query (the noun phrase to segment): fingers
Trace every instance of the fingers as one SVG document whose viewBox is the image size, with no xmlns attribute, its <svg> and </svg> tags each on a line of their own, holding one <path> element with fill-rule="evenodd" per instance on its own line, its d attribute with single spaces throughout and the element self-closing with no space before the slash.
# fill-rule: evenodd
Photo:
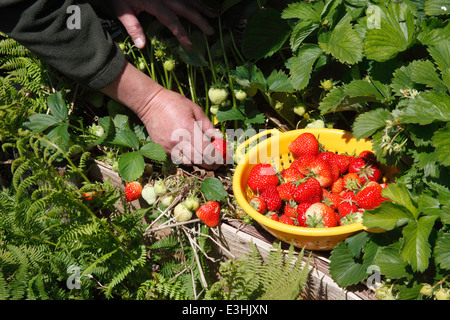
<svg viewBox="0 0 450 320">
<path fill-rule="evenodd" d="M 196 1 L 187 1 L 193 5 L 191 6 L 187 6 L 185 1 L 175 1 L 165 1 L 166 5 L 176 14 L 185 18 L 191 22 L 199 27 L 205 34 L 210 35 L 214 33 L 214 30 L 203 16 L 201 13 L 209 11 Z M 211 15 L 211 12 L 207 13 Z"/>
<path fill-rule="evenodd" d="M 166 26 L 177 39 L 184 48 L 191 49 L 192 45 L 187 32 L 183 27 L 177 15 L 173 12 L 171 8 L 167 7 L 163 2 L 157 1 L 146 2 L 145 12 L 146 11 L 154 16 L 165 26 Z"/>
<path fill-rule="evenodd" d="M 114 8 L 117 14 L 119 20 L 125 28 L 127 32 L 133 40 L 134 44 L 140 49 L 143 49 L 145 46 L 145 35 L 141 25 L 135 14 L 132 9 L 125 2 L 117 1 L 114 4 Z"/>
</svg>

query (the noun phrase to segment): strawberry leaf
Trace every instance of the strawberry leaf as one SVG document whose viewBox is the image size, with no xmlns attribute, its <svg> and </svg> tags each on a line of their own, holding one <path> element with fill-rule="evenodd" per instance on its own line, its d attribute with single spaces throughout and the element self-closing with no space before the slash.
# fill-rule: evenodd
<svg viewBox="0 0 450 320">
<path fill-rule="evenodd" d="M 354 121 L 352 130 L 354 135 L 356 139 L 368 138 L 377 131 L 382 128 L 386 127 L 386 121 L 392 118 L 391 114 L 388 109 L 383 108 L 379 108 L 374 110 L 360 114 Z"/>
<path fill-rule="evenodd" d="M 436 261 L 439 263 L 441 268 L 444 269 L 450 269 L 450 234 L 448 233 L 442 233 L 438 238 L 436 242 L 436 245 L 434 251 L 434 256 L 436 257 Z"/>
<path fill-rule="evenodd" d="M 410 221 L 403 230 L 404 243 L 401 252 L 401 257 L 411 265 L 413 271 L 421 272 L 427 269 L 431 252 L 430 244 L 428 240 L 430 234 L 437 216 L 422 216 L 418 221 Z"/>
<path fill-rule="evenodd" d="M 386 7 L 378 6 L 379 10 L 377 18 L 379 25 L 367 30 L 364 43 L 364 50 L 367 58 L 381 62 L 386 61 L 394 57 L 399 53 L 406 50 L 413 43 L 415 28 L 413 14 L 409 6 L 405 3 L 397 3 L 392 2 Z"/>
<path fill-rule="evenodd" d="M 373 209 L 365 211 L 363 214 L 363 225 L 370 228 L 381 228 L 387 230 L 391 230 L 406 223 L 414 218 L 409 210 L 402 206 L 389 201 L 384 201 L 377 207 Z"/>
<path fill-rule="evenodd" d="M 429 124 L 436 121 L 442 121 L 446 122 L 450 121 L 450 97 L 448 94 L 430 91 L 425 91 L 414 98 L 409 100 L 407 108 L 402 109 L 400 116 L 402 123 L 417 123 L 423 125 Z"/>
<path fill-rule="evenodd" d="M 435 132 L 432 138 L 432 143 L 435 148 L 435 152 L 436 160 L 445 166 L 450 166 L 450 126 L 448 123 L 445 127 Z"/>
<path fill-rule="evenodd" d="M 336 28 L 329 32 L 321 33 L 318 38 L 318 44 L 326 53 L 330 54 L 341 62 L 343 63 L 354 64 L 362 60 L 363 52 L 362 40 L 357 32 L 353 28 L 350 23 L 344 23 L 338 25 Z"/>
<path fill-rule="evenodd" d="M 386 247 L 380 247 L 378 251 L 374 260 L 374 264 L 380 268 L 380 272 L 384 275 L 392 279 L 403 278 L 407 273 L 406 271 L 407 263 L 400 258 L 400 252 L 401 242 L 396 242 Z"/>
<path fill-rule="evenodd" d="M 281 14 L 276 9 L 267 8 L 260 11 L 257 15 L 250 19 L 247 26 L 244 31 L 242 47 L 243 53 L 249 58 L 257 59 L 270 57 L 272 55 L 280 49 L 289 37 L 291 29 L 287 22 L 281 19 Z M 270 28 L 266 27 L 270 25 Z"/>
<path fill-rule="evenodd" d="M 228 194 L 220 180 L 216 178 L 207 178 L 202 182 L 201 187 L 201 191 L 206 200 L 221 201 L 226 201 L 226 198 Z"/>
<path fill-rule="evenodd" d="M 286 63 L 287 68 L 290 70 L 290 80 L 292 85 L 296 90 L 300 90 L 304 88 L 308 85 L 311 75 L 312 68 L 316 60 L 323 54 L 323 50 L 319 46 L 310 44 L 305 44 L 301 46 L 296 56 L 289 59 Z"/>
<path fill-rule="evenodd" d="M 424 6 L 424 10 L 426 14 L 427 15 L 432 16 L 447 15 L 449 14 L 450 6 L 450 0 L 426 0 Z"/>
<path fill-rule="evenodd" d="M 139 151 L 142 155 L 152 160 L 162 162 L 166 160 L 167 158 L 167 154 L 164 149 L 160 144 L 153 142 L 149 142 L 144 145 L 144 147 L 143 145 Z"/>
<path fill-rule="evenodd" d="M 145 163 L 143 155 L 137 151 L 132 151 L 134 152 L 129 152 L 121 155 L 118 162 L 119 172 L 120 176 L 127 182 L 135 180 L 139 178 L 143 174 L 145 166 Z"/>
</svg>

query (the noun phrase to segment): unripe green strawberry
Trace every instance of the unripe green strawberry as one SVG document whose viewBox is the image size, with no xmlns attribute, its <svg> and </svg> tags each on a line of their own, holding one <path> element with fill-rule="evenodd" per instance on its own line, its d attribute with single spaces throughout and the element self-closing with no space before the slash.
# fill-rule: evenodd
<svg viewBox="0 0 450 320">
<path fill-rule="evenodd" d="M 173 59 L 169 59 L 164 61 L 163 66 L 165 70 L 170 72 L 170 71 L 174 70 L 175 66 L 175 61 Z"/>
<path fill-rule="evenodd" d="M 157 198 L 156 191 L 155 193 L 155 189 L 153 186 L 146 184 L 148 185 L 145 185 L 142 191 L 142 196 L 145 201 L 150 205 L 152 205 L 156 202 Z"/>
<path fill-rule="evenodd" d="M 444 288 L 441 288 L 437 290 L 434 295 L 437 300 L 450 300 L 450 292 L 449 290 Z"/>
<path fill-rule="evenodd" d="M 325 81 L 321 81 L 321 85 L 324 90 L 329 91 L 332 89 L 333 89 L 334 85 L 332 81 L 330 80 L 323 80 Z"/>
<path fill-rule="evenodd" d="M 184 222 L 189 220 L 192 218 L 193 212 L 188 209 L 184 203 L 180 203 L 176 205 L 174 209 L 174 217 L 177 222 Z"/>
<path fill-rule="evenodd" d="M 211 87 L 208 91 L 208 96 L 213 105 L 219 105 L 225 101 L 228 96 L 228 92 L 226 89 L 222 88 L 217 88 Z"/>
<path fill-rule="evenodd" d="M 219 105 L 212 105 L 210 108 L 210 110 L 211 114 L 216 115 L 218 113 L 219 109 Z"/>
<path fill-rule="evenodd" d="M 169 195 L 163 195 L 160 200 L 163 207 L 164 206 L 166 208 L 170 206 L 173 202 L 175 200 L 175 196 L 173 195 Z"/>
<path fill-rule="evenodd" d="M 165 182 L 162 180 L 157 180 L 154 185 L 155 191 L 157 195 L 161 195 L 165 194 L 168 190 L 166 186 L 165 187 Z"/>
<path fill-rule="evenodd" d="M 200 199 L 199 201 L 198 197 L 191 195 L 192 196 L 188 196 L 185 200 L 184 203 L 189 210 L 195 211 L 199 208 L 200 204 Z"/>
<path fill-rule="evenodd" d="M 246 99 L 247 97 L 247 93 L 243 90 L 238 90 L 236 91 L 235 92 L 235 96 L 238 101 L 242 101 Z"/>
<path fill-rule="evenodd" d="M 433 291 L 433 287 L 429 284 L 424 284 L 420 290 L 420 294 L 424 295 L 425 296 L 429 297 L 431 296 Z"/>
<path fill-rule="evenodd" d="M 300 104 L 296 106 L 293 109 L 294 113 L 295 113 L 300 116 L 303 116 L 305 114 L 306 110 L 305 106 L 302 104 Z"/>
</svg>

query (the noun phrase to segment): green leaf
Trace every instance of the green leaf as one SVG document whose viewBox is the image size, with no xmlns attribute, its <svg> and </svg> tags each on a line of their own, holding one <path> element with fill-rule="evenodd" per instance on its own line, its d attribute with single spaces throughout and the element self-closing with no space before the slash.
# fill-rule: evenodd
<svg viewBox="0 0 450 320">
<path fill-rule="evenodd" d="M 47 137 L 54 142 L 57 141 L 58 136 L 64 144 L 60 146 L 64 148 L 67 146 L 70 139 L 70 136 L 68 131 L 69 125 L 68 123 L 64 123 L 59 125 L 55 126 L 49 133 L 48 131 Z"/>
<path fill-rule="evenodd" d="M 219 109 L 219 110 L 216 116 L 218 121 L 221 122 L 228 121 L 241 120 L 245 120 L 245 116 L 240 108 L 235 107 L 231 106 L 230 106 L 223 108 Z"/>
<path fill-rule="evenodd" d="M 393 76 L 391 87 L 395 93 L 399 96 L 403 96 L 405 95 L 401 92 L 407 89 L 413 89 L 418 90 L 422 88 L 422 86 L 418 84 L 413 81 L 414 67 L 418 61 L 414 61 L 407 65 L 408 66 L 403 66 L 395 70 Z"/>
<path fill-rule="evenodd" d="M 363 225 L 370 228 L 381 228 L 387 230 L 391 230 L 406 223 L 411 220 L 415 220 L 413 216 L 404 206 L 398 205 L 392 202 L 388 201 L 384 201 L 377 207 L 373 209 L 365 211 L 363 214 Z"/>
<path fill-rule="evenodd" d="M 408 274 L 406 269 L 407 263 L 401 259 L 400 254 L 400 242 L 396 242 L 386 247 L 381 247 L 377 253 L 373 263 L 380 268 L 380 272 L 387 277 L 393 279 L 401 278 Z"/>
<path fill-rule="evenodd" d="M 48 105 L 53 116 L 59 120 L 63 122 L 67 120 L 66 119 L 68 115 L 68 109 L 66 104 L 62 96 L 62 94 L 60 91 L 56 93 L 51 94 L 53 95 L 48 96 L 47 101 Z"/>
<path fill-rule="evenodd" d="M 367 96 L 372 97 L 373 97 L 375 101 L 384 101 L 384 97 L 380 92 L 376 86 L 372 83 L 368 81 L 364 80 L 354 80 L 344 86 L 344 90 L 346 94 L 347 95 L 351 97 Z"/>
<path fill-rule="evenodd" d="M 139 149 L 139 141 L 135 133 L 132 131 L 128 129 L 121 129 L 116 131 L 113 138 L 110 142 L 111 143 L 117 145 L 131 148 L 135 149 Z"/>
<path fill-rule="evenodd" d="M 358 283 L 364 280 L 368 277 L 367 269 L 371 262 L 369 261 L 363 263 L 356 261 L 346 242 L 341 242 L 332 250 L 330 258 L 329 269 L 330 274 L 332 278 L 340 287 L 344 287 Z"/>
<path fill-rule="evenodd" d="M 59 123 L 61 122 L 58 119 L 52 115 L 40 114 L 34 114 L 29 117 L 27 122 L 24 123 L 25 126 L 34 132 L 38 133 L 43 131 L 50 127 Z"/>
<path fill-rule="evenodd" d="M 450 40 L 442 40 L 437 43 L 433 46 L 428 46 L 428 50 L 431 56 L 432 56 L 438 67 L 441 72 L 445 72 L 446 70 L 450 68 Z"/>
<path fill-rule="evenodd" d="M 290 72 L 290 80 L 292 85 L 296 90 L 300 90 L 304 88 L 308 85 L 310 78 L 311 71 L 314 63 L 323 52 L 323 51 L 319 46 L 310 44 L 305 44 L 300 47 L 296 56 L 292 57 L 287 61 L 286 65 Z"/>
<path fill-rule="evenodd" d="M 403 229 L 404 244 L 401 250 L 401 257 L 411 265 L 413 271 L 422 272 L 426 270 L 428 266 L 431 253 L 430 245 L 428 239 L 437 217 L 435 216 L 423 216 L 417 221 L 410 221 Z"/>
<path fill-rule="evenodd" d="M 424 61 L 418 61 L 414 64 L 413 71 L 411 75 L 411 80 L 417 83 L 424 84 L 429 87 L 441 91 L 445 92 L 447 89 L 442 83 L 441 79 L 440 79 L 432 62 L 428 60 Z"/>
<path fill-rule="evenodd" d="M 435 148 L 436 160 L 445 166 L 450 166 L 450 126 L 447 122 L 447 126 L 435 132 L 432 138 L 432 143 Z"/>
<path fill-rule="evenodd" d="M 201 187 L 201 191 L 206 200 L 219 201 L 225 201 L 228 194 L 220 180 L 216 178 L 207 178 L 202 182 Z"/>
<path fill-rule="evenodd" d="M 294 27 L 291 34 L 290 39 L 290 45 L 292 52 L 295 52 L 307 37 L 313 33 L 313 32 L 319 28 L 319 23 L 312 22 L 310 21 L 299 21 Z"/>
<path fill-rule="evenodd" d="M 157 161 L 164 162 L 167 158 L 167 154 L 163 147 L 159 144 L 151 141 L 142 146 L 139 151 L 142 155 L 152 160 Z"/>
<path fill-rule="evenodd" d="M 299 1 L 301 2 L 290 3 L 282 12 L 281 17 L 284 19 L 293 19 L 306 20 L 316 22 L 320 22 L 321 18 L 321 14 L 315 10 L 315 7 L 311 3 L 307 2 Z"/>
<path fill-rule="evenodd" d="M 370 238 L 368 232 L 361 232 L 347 238 L 345 241 L 348 245 L 348 248 L 353 257 L 355 258 L 359 257 L 361 253 L 363 248 Z"/>
<path fill-rule="evenodd" d="M 120 176 L 126 181 L 129 182 L 137 179 L 144 173 L 145 163 L 143 155 L 137 151 L 132 151 L 134 152 L 129 152 L 121 155 L 118 162 L 119 172 Z"/>
<path fill-rule="evenodd" d="M 274 92 L 293 92 L 294 90 L 288 76 L 282 70 L 278 70 L 274 69 L 271 74 L 267 77 L 266 82 L 267 82 L 268 90 L 269 93 Z"/>
<path fill-rule="evenodd" d="M 354 64 L 362 60 L 363 52 L 363 45 L 362 40 L 357 32 L 353 28 L 350 23 L 346 23 L 338 26 L 330 32 L 321 33 L 318 38 L 318 44 L 326 53 L 330 54 L 342 63 Z"/>
<path fill-rule="evenodd" d="M 447 15 L 450 13 L 450 0 L 427 0 L 424 5 L 424 10 L 426 15 L 432 16 Z"/>
<path fill-rule="evenodd" d="M 414 38 L 415 27 L 413 14 L 408 4 L 391 2 L 387 7 L 378 6 L 380 14 L 378 18 L 381 26 L 373 28 L 369 28 L 366 33 L 364 44 L 364 50 L 368 59 L 379 61 L 386 61 L 394 57 L 400 52 L 404 51 L 411 45 Z"/>
<path fill-rule="evenodd" d="M 260 11 L 257 15 L 250 19 L 247 26 L 244 31 L 242 47 L 242 51 L 246 57 L 256 59 L 265 58 L 272 55 L 280 49 L 289 37 L 291 29 L 287 22 L 281 19 L 281 13 L 271 8 L 267 8 Z"/>
<path fill-rule="evenodd" d="M 437 263 L 439 263 L 441 268 L 444 269 L 449 270 L 450 268 L 450 233 L 442 233 L 438 238 L 436 242 L 436 245 L 434 249 L 434 255 Z"/>
<path fill-rule="evenodd" d="M 442 121 L 446 122 L 450 121 L 450 97 L 448 94 L 430 91 L 426 91 L 421 93 L 413 99 L 409 100 L 407 108 L 402 109 L 400 116 L 402 123 L 417 123 L 423 125 L 429 124 L 436 121 Z"/>
<path fill-rule="evenodd" d="M 386 121 L 392 118 L 391 114 L 388 109 L 383 108 L 379 108 L 363 113 L 359 114 L 355 120 L 352 128 L 353 134 L 357 139 L 368 138 L 378 130 L 385 128 L 387 123 Z"/>
<path fill-rule="evenodd" d="M 392 200 L 395 204 L 403 206 L 407 209 L 412 213 L 414 218 L 417 218 L 419 214 L 419 211 L 416 204 L 414 202 L 409 191 L 404 184 L 400 183 L 392 183 L 387 186 L 389 187 L 382 189 L 382 195 Z"/>
</svg>

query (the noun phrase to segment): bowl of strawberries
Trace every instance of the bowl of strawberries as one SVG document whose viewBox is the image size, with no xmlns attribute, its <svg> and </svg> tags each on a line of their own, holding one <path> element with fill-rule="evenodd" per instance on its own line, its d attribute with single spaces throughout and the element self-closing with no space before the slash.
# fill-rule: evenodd
<svg viewBox="0 0 450 320">
<path fill-rule="evenodd" d="M 379 206 L 382 201 L 389 200 L 382 196 L 381 190 L 386 187 L 395 172 L 395 168 L 387 167 L 379 164 L 373 152 L 370 140 L 356 140 L 350 132 L 336 129 L 309 128 L 284 132 L 269 130 L 254 136 L 245 142 L 240 148 L 245 147 L 257 139 L 265 138 L 245 153 L 238 163 L 233 179 L 233 191 L 238 203 L 245 212 L 271 234 L 282 241 L 293 244 L 297 247 L 313 250 L 330 250 L 350 235 L 363 230 L 374 232 L 383 231 L 376 229 L 368 229 L 362 225 L 362 212 Z"/>
</svg>

